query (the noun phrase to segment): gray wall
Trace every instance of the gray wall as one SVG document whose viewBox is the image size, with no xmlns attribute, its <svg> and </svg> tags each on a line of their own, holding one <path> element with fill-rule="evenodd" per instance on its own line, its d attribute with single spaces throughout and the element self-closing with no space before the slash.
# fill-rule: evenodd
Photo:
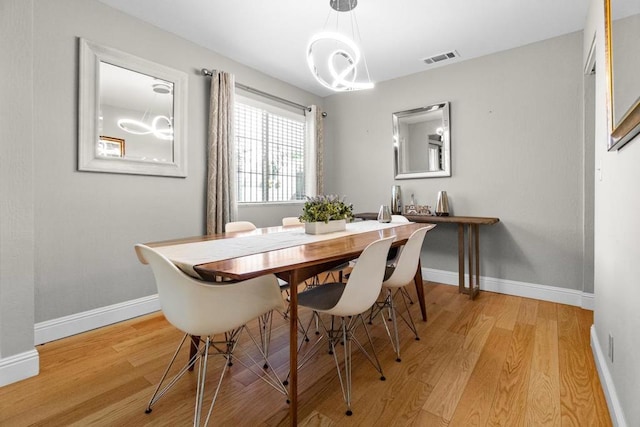
<svg viewBox="0 0 640 427">
<path fill-rule="evenodd" d="M 640 180 L 640 137 L 636 138 L 619 151 L 607 152 L 608 133 L 606 105 L 606 84 L 604 65 L 604 23 L 602 1 L 592 0 L 590 18 L 592 32 L 585 34 L 585 45 L 592 40 L 595 30 L 597 47 L 596 68 L 596 98 L 595 193 L 594 231 L 595 261 L 595 307 L 594 314 L 596 339 L 604 358 L 605 368 L 611 381 L 604 384 L 617 395 L 620 410 L 618 414 L 625 417 L 628 426 L 640 426 L 640 407 L 637 402 L 640 398 L 640 366 L 637 361 L 637 356 L 640 352 L 640 341 L 637 336 L 640 329 L 640 287 L 638 281 L 640 273 L 638 238 L 640 234 L 640 191 L 636 188 Z M 614 362 L 607 358 L 609 333 L 614 337 Z M 638 68 L 636 67 L 634 79 L 638 81 Z M 637 45 L 630 55 L 636 55 Z"/>
<path fill-rule="evenodd" d="M 35 195 L 35 321 L 40 322 L 153 294 L 155 286 L 148 268 L 139 264 L 133 252 L 134 243 L 203 234 L 204 229 L 204 212 L 207 109 L 210 80 L 199 75 L 202 67 L 232 71 L 239 82 L 305 105 L 314 103 L 322 106 L 322 99 L 253 70 L 92 0 L 60 0 L 53 2 L 41 0 L 35 2 L 34 21 L 34 114 L 23 116 L 20 125 L 27 128 L 34 122 L 35 152 L 33 160 Z M 77 37 L 82 37 L 188 73 L 188 175 L 186 179 L 77 172 L 77 80 L 78 47 Z M 280 212 L 274 212 L 273 218 L 263 214 L 263 222 L 280 223 Z"/>
<path fill-rule="evenodd" d="M 328 119 L 326 164 L 331 166 L 326 189 L 344 195 L 355 204 L 355 211 L 377 211 L 380 204 L 389 204 L 391 185 L 400 183 L 405 201 L 414 193 L 417 203 L 434 206 L 438 190 L 447 190 L 453 213 L 457 215 L 498 216 L 502 222 L 481 231 L 482 276 L 583 290 L 583 204 L 582 33 L 575 33 L 496 54 L 462 62 L 378 84 L 373 91 L 333 95 L 325 99 L 326 108 L 331 114 Z M 452 177 L 394 181 L 391 113 L 443 101 L 451 101 Z M 423 257 L 423 267 L 457 272 L 456 230 L 453 226 L 440 225 L 427 237 Z"/>
<path fill-rule="evenodd" d="M 0 360 L 9 356 L 33 350 L 34 331 L 33 327 L 34 317 L 34 235 L 33 231 L 34 211 L 34 190 L 32 157 L 34 153 L 33 125 L 31 119 L 33 112 L 33 41 L 31 36 L 33 29 L 33 1 L 1 1 L 0 6 L 0 50 L 2 54 L 0 61 L 0 350 Z"/>
<path fill-rule="evenodd" d="M 0 206 L 0 359 L 33 350 L 35 323 L 67 316 L 153 294 L 155 286 L 148 268 L 138 263 L 133 251 L 133 243 L 201 234 L 204 230 L 204 214 L 207 105 L 210 81 L 199 74 L 202 67 L 233 71 L 237 81 L 304 105 L 316 104 L 322 107 L 322 99 L 121 13 L 93 0 L 1 0 L 0 5 L 0 39 L 2 43 L 1 107 Z M 77 172 L 77 136 L 78 36 L 188 72 L 188 177 L 184 179 Z M 300 205 L 273 206 L 259 214 L 252 208 L 240 209 L 241 220 L 245 213 L 260 225 L 280 224 L 281 217 L 297 214 Z"/>
</svg>

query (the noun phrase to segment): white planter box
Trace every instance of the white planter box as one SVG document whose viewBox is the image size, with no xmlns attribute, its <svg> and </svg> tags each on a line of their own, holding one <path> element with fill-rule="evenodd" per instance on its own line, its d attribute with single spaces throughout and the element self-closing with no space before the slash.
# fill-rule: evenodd
<svg viewBox="0 0 640 427">
<path fill-rule="evenodd" d="M 308 234 L 324 234 L 333 232 L 342 231 L 346 230 L 346 220 L 332 220 L 327 223 L 323 222 L 311 222 L 305 223 L 305 232 Z"/>
</svg>

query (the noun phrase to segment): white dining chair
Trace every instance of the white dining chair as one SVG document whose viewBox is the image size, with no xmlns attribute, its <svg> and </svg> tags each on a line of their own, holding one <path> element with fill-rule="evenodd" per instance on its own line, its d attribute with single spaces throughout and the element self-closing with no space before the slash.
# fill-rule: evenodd
<svg viewBox="0 0 640 427">
<path fill-rule="evenodd" d="M 205 426 L 209 421 L 226 372 L 233 363 L 237 362 L 255 374 L 278 391 L 287 396 L 287 390 L 270 365 L 267 357 L 268 341 L 255 339 L 245 325 L 251 320 L 259 319 L 275 310 L 282 309 L 283 301 L 275 275 L 267 275 L 240 282 L 231 283 L 225 282 L 220 283 L 204 282 L 187 275 L 180 270 L 169 260 L 152 248 L 139 244 L 135 248 L 139 261 L 150 266 L 155 277 L 161 309 L 167 321 L 185 334 L 159 382 L 146 408 L 146 412 L 150 413 L 154 404 L 187 372 L 198 362 L 198 367 L 194 425 L 200 426 L 209 354 L 222 356 L 226 361 L 224 365 L 204 423 Z M 238 344 L 243 331 L 247 334 L 257 349 L 266 369 L 255 368 L 250 365 L 259 363 L 247 351 L 246 356 L 252 363 L 245 362 L 244 358 L 237 357 L 242 348 Z M 197 346 L 197 351 L 177 373 L 173 378 L 165 383 L 168 374 L 185 342 L 190 342 Z"/>
<path fill-rule="evenodd" d="M 395 247 L 390 249 L 389 254 L 387 258 L 387 265 L 394 266 L 397 261 L 400 252 L 403 247 Z M 391 215 L 391 223 L 410 223 L 409 219 L 402 215 Z M 349 267 L 353 267 L 357 261 L 357 259 L 353 260 L 349 262 Z"/>
<path fill-rule="evenodd" d="M 385 380 L 382 368 L 376 354 L 371 337 L 362 317 L 363 313 L 368 311 L 375 301 L 380 293 L 385 270 L 385 260 L 394 236 L 375 241 L 364 249 L 346 284 L 341 282 L 328 283 L 321 286 L 315 287 L 298 295 L 298 306 L 313 309 L 315 318 L 320 318 L 320 323 L 324 332 L 310 347 L 306 353 L 301 359 L 300 367 L 309 361 L 319 347 L 318 343 L 326 337 L 329 343 L 330 351 L 334 358 L 343 395 L 347 407 L 346 414 L 352 416 L 351 401 L 352 378 L 351 373 L 352 360 L 351 349 L 352 341 L 360 349 L 378 372 L 381 380 Z M 368 353 L 355 336 L 356 328 L 361 325 L 364 329 L 372 352 Z M 336 347 L 340 343 L 344 343 L 344 378 L 337 355 Z M 321 319 L 320 314 L 327 314 L 331 316 L 331 320 L 328 325 Z"/>
<path fill-rule="evenodd" d="M 402 247 L 397 247 L 390 250 L 387 260 L 387 265 L 393 267 L 397 264 L 400 254 L 402 250 Z M 410 221 L 406 216 L 400 215 L 395 214 L 391 216 L 391 223 L 409 223 Z M 406 290 L 406 288 L 402 287 L 401 291 L 408 300 L 410 304 L 413 304 L 413 301 L 410 295 Z"/>
<path fill-rule="evenodd" d="M 384 315 L 380 315 L 397 357 L 396 360 L 400 363 L 400 346 L 397 317 L 400 316 L 414 334 L 416 341 L 420 339 L 414 322 L 408 307 L 406 291 L 403 292 L 405 286 L 413 282 L 419 262 L 421 250 L 426 233 L 429 229 L 427 226 L 414 231 L 400 252 L 398 259 L 395 265 L 387 268 L 385 275 L 385 279 L 382 284 L 382 292 L 383 300 L 377 302 L 372 308 L 370 316 L 370 321 L 384 310 L 388 309 L 391 317 L 393 332 L 393 338 Z M 399 294 L 403 301 L 405 309 L 405 314 L 398 311 L 394 300 Z"/>
<path fill-rule="evenodd" d="M 282 220 L 282 226 L 295 226 L 302 225 L 304 224 L 300 221 L 299 217 L 283 217 Z"/>
<path fill-rule="evenodd" d="M 249 231 L 256 230 L 256 225 L 249 221 L 232 221 L 234 222 L 229 222 L 225 224 L 225 232 L 232 232 Z"/>
<path fill-rule="evenodd" d="M 408 223 L 410 222 L 409 219 L 402 215 L 393 214 L 392 216 L 391 214 L 391 222 L 394 223 Z"/>
<path fill-rule="evenodd" d="M 247 221 L 235 221 L 225 224 L 225 232 L 232 232 L 251 231 L 257 229 L 254 223 Z M 277 279 L 281 292 L 286 292 L 286 297 L 287 303 L 285 308 L 277 311 L 286 319 L 288 318 L 289 306 L 289 290 L 290 288 L 288 282 L 282 279 L 278 278 Z M 270 340 L 270 328 L 272 320 L 271 316 L 268 316 L 262 324 L 262 333 L 265 340 Z M 308 338 L 305 334 L 305 339 L 308 340 Z"/>
</svg>

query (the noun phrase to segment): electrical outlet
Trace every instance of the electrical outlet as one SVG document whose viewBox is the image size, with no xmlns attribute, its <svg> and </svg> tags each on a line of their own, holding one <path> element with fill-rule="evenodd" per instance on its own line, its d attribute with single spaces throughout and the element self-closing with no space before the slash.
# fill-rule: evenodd
<svg viewBox="0 0 640 427">
<path fill-rule="evenodd" d="M 609 334 L 609 339 L 608 356 L 612 364 L 614 361 L 614 339 L 612 335 L 613 334 Z"/>
</svg>

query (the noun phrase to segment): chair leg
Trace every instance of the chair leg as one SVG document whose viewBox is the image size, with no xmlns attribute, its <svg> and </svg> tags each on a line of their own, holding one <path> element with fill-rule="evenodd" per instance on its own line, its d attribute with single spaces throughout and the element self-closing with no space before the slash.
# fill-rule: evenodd
<svg viewBox="0 0 640 427">
<path fill-rule="evenodd" d="M 216 389 L 213 396 L 211 404 L 207 413 L 207 417 L 206 417 L 204 425 L 208 425 L 212 412 L 215 403 L 221 387 L 223 379 L 226 373 L 226 372 L 230 365 L 229 363 L 224 363 L 222 369 L 217 385 Z M 204 382 L 207 378 L 203 376 L 203 380 L 202 389 L 204 392 Z M 194 420 L 194 426 L 199 426 L 199 419 L 197 425 Z M 200 402 L 200 410 L 202 406 L 202 402 Z M 205 374 L 206 372 L 206 365 L 205 367 Z M 229 354 L 232 352 L 232 348 Z M 199 397 L 202 399 L 202 396 Z M 232 346 L 235 347 L 235 345 Z"/>
<path fill-rule="evenodd" d="M 262 337 L 258 340 L 252 335 L 246 326 L 242 326 L 225 334 L 226 342 L 224 342 L 225 347 L 224 349 L 211 345 L 215 349 L 227 359 L 227 363 L 224 364 L 220 376 L 204 425 L 207 425 L 210 419 L 214 405 L 218 397 L 224 376 L 229 367 L 233 365 L 231 362 L 232 358 L 238 363 L 251 372 L 270 386 L 286 396 L 288 401 L 288 392 L 268 361 Z M 260 357 L 266 365 L 267 372 L 254 369 L 259 366 L 259 362 L 247 352 L 238 347 L 239 338 L 243 330 L 247 334 L 260 354 Z M 241 351 L 251 364 L 245 363 L 242 358 L 234 357 L 234 351 Z M 268 342 L 266 346 L 268 349 Z"/>
<path fill-rule="evenodd" d="M 351 402 L 352 392 L 351 388 L 352 384 L 352 342 L 356 345 L 374 367 L 380 374 L 380 379 L 385 380 L 381 365 L 377 357 L 370 334 L 365 324 L 362 314 L 348 318 L 340 317 L 338 323 L 335 316 L 331 316 L 331 322 L 329 328 L 319 316 L 315 316 L 324 332 L 311 346 L 306 352 L 302 358 L 299 358 L 298 368 L 302 367 L 313 357 L 320 347 L 318 345 L 322 339 L 326 336 L 328 341 L 329 353 L 333 356 L 336 367 L 341 388 L 347 408 L 346 415 L 352 415 Z M 360 323 L 364 329 L 371 349 L 370 355 L 355 337 L 355 331 Z M 341 368 L 336 347 L 340 343 L 344 343 L 344 376 Z M 311 326 L 312 318 L 309 323 L 308 328 Z M 302 345 L 297 349 L 300 352 Z"/>
<path fill-rule="evenodd" d="M 371 355 L 367 352 L 354 335 L 357 325 L 353 325 L 351 336 L 351 339 L 355 342 L 357 346 L 361 351 L 367 358 L 380 375 L 380 380 L 382 381 L 386 380 L 382 368 L 381 364 L 377 356 L 370 333 L 368 329 L 365 324 L 362 314 L 358 315 L 356 320 L 360 320 L 361 325 L 365 331 L 371 350 Z"/>
<path fill-rule="evenodd" d="M 344 354 L 345 368 L 346 388 L 345 399 L 347 407 L 346 415 L 352 415 L 351 404 L 351 391 L 352 381 L 351 370 L 352 366 L 351 343 L 351 332 L 347 330 L 346 323 L 343 317 L 342 322 L 342 332 L 344 339 Z"/>
<path fill-rule="evenodd" d="M 407 287 L 402 287 L 401 289 L 400 287 L 402 294 L 406 297 L 410 304 L 414 304 L 414 302 L 406 288 Z"/>
<path fill-rule="evenodd" d="M 407 303 L 407 299 L 405 294 L 401 293 L 405 309 L 406 317 L 401 313 L 397 312 L 405 323 L 411 330 L 415 336 L 415 340 L 420 340 L 419 335 Z M 401 290 L 404 288 L 400 288 Z"/>
<path fill-rule="evenodd" d="M 270 311 L 258 317 L 258 322 L 260 331 L 260 335 L 261 347 L 263 352 L 265 356 L 265 362 L 263 366 L 264 370 L 268 368 L 267 360 L 269 353 L 269 346 L 271 337 L 272 321 L 272 317 L 273 311 Z"/>
<path fill-rule="evenodd" d="M 320 335 L 310 346 L 301 357 L 298 358 L 298 363 L 297 368 L 300 369 L 315 355 L 319 348 L 318 344 L 324 339 L 324 335 Z M 298 344 L 297 352 L 300 354 L 302 349 L 306 342 L 309 342 L 308 331 L 311 327 L 311 323 L 315 320 L 318 324 L 318 316 L 317 312 L 313 312 L 311 317 L 306 327 L 306 329 L 298 317 L 299 328 L 303 335 L 304 341 L 300 340 Z M 289 371 L 284 381 L 283 380 L 283 385 L 288 385 L 291 372 Z"/>
<path fill-rule="evenodd" d="M 196 395 L 196 401 L 194 417 L 194 426 L 200 426 L 201 411 L 203 402 L 205 384 L 209 349 L 211 342 L 209 335 L 205 341 L 204 352 L 203 357 L 200 358 L 199 363 L 197 386 Z M 226 365 L 223 369 L 223 375 L 226 368 Z M 208 416 L 207 419 L 208 422 Z"/>
<path fill-rule="evenodd" d="M 272 315 L 261 317 L 260 332 L 260 339 L 256 340 L 247 328 L 243 326 L 235 330 L 230 331 L 224 334 L 224 340 L 218 341 L 213 341 L 211 336 L 206 337 L 203 347 L 199 348 L 183 368 L 162 388 L 170 370 L 189 335 L 185 334 L 163 374 L 147 406 L 146 413 L 150 413 L 154 404 L 198 361 L 198 371 L 194 415 L 194 426 L 199 426 L 202 418 L 202 411 L 205 389 L 207 367 L 210 351 L 216 351 L 212 354 L 222 355 L 226 361 L 223 365 L 217 385 L 204 424 L 205 426 L 209 422 L 213 408 L 220 391 L 223 379 L 229 367 L 233 365 L 234 359 L 244 367 L 281 393 L 288 397 L 288 392 L 269 363 L 267 356 Z M 256 360 L 251 354 L 238 347 L 239 337 L 244 329 L 260 354 L 260 359 Z M 245 358 L 249 359 L 253 367 L 244 362 L 243 358 L 234 358 L 234 350 L 241 351 Z M 269 372 L 264 372 L 258 368 L 261 358 Z"/>
<path fill-rule="evenodd" d="M 161 388 L 167 376 L 186 340 L 189 335 L 185 334 L 182 339 L 169 363 L 166 368 L 146 408 L 145 413 L 149 413 L 152 411 L 152 407 L 187 371 L 191 370 L 196 360 L 201 356 L 202 352 L 199 348 L 189 360 L 185 366 L 174 376 L 164 388 Z"/>
<path fill-rule="evenodd" d="M 354 343 L 367 358 L 381 375 L 380 379 L 384 381 L 386 379 L 383 373 L 381 365 L 377 357 L 370 334 L 365 324 L 362 314 L 348 318 L 341 317 L 339 329 L 327 330 L 323 322 L 321 322 L 329 339 L 330 352 L 334 358 L 343 395 L 347 408 L 346 415 L 352 415 L 351 401 L 352 397 L 352 344 Z M 366 333 L 371 349 L 371 355 L 367 352 L 355 336 L 355 331 L 358 326 L 359 321 Z M 336 343 L 344 342 L 344 379 L 336 351 Z M 334 318 L 332 315 L 332 326 Z"/>
<path fill-rule="evenodd" d="M 391 291 L 389 291 L 388 298 L 392 321 L 394 336 L 395 344 L 394 345 L 396 352 L 396 361 L 401 363 L 400 350 L 400 344 L 398 332 L 397 320 L 397 316 L 393 298 Z"/>
<path fill-rule="evenodd" d="M 284 311 L 280 312 L 280 313 L 285 320 L 289 319 L 288 318 L 289 313 L 290 309 L 290 293 L 288 289 L 285 289 L 284 291 L 286 295 L 285 302 L 286 300 L 286 307 Z"/>
<path fill-rule="evenodd" d="M 376 303 L 372 308 L 370 319 L 374 318 L 377 314 L 382 313 L 385 308 L 388 308 L 391 316 L 391 320 L 393 331 L 393 337 L 386 322 L 384 315 L 381 316 L 384 326 L 393 348 L 396 353 L 396 361 L 401 362 L 400 350 L 400 346 L 397 317 L 399 316 L 414 334 L 416 340 L 420 340 L 418 333 L 407 303 L 406 289 L 398 288 L 395 293 L 392 293 L 391 289 L 386 289 L 387 294 L 386 295 L 384 301 Z M 400 293 L 404 304 L 406 316 L 398 311 L 394 299 Z"/>
<path fill-rule="evenodd" d="M 399 343 L 396 325 L 394 321 L 395 317 L 392 308 L 393 299 L 392 298 L 392 294 L 390 289 L 384 289 L 384 298 L 382 301 L 378 301 L 372 306 L 368 324 L 372 324 L 372 320 L 378 315 L 381 317 L 384 328 L 391 343 L 393 349 L 397 356 L 397 362 L 400 357 L 399 354 Z M 389 311 L 389 320 L 394 331 L 393 337 L 385 316 L 385 310 Z"/>
</svg>

